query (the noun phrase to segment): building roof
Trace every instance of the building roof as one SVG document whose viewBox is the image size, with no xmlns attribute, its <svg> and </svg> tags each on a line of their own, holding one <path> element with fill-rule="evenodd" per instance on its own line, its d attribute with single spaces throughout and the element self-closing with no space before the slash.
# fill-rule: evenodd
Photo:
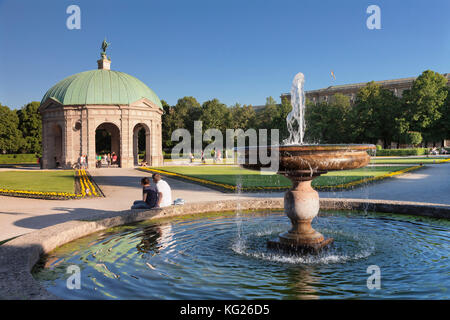
<svg viewBox="0 0 450 320">
<path fill-rule="evenodd" d="M 104 69 L 99 69 L 82 72 L 68 77 L 59 82 L 47 91 L 41 102 L 42 105 L 48 98 L 52 98 L 64 105 L 128 105 L 145 97 L 163 110 L 162 105 L 160 100 L 153 90 L 136 78 L 132 76 L 122 72 Z"/>
<path fill-rule="evenodd" d="M 316 93 L 336 91 L 348 89 L 358 89 L 365 86 L 369 82 L 362 82 L 358 83 L 348 84 L 331 86 L 324 88 L 313 90 L 305 91 L 305 94 L 311 94 Z M 387 86 L 397 84 L 409 84 L 413 82 L 417 77 L 409 77 L 407 78 L 403 78 L 388 80 L 374 81 L 375 83 L 383 86 Z M 447 78 L 450 85 L 450 73 L 444 73 L 443 76 Z M 290 93 L 284 93 L 280 96 L 290 96 Z"/>
</svg>

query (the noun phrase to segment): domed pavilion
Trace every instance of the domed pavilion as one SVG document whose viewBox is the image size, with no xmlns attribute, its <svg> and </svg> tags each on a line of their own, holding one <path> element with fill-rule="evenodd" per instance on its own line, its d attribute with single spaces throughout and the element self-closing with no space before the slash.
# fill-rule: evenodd
<svg viewBox="0 0 450 320">
<path fill-rule="evenodd" d="M 105 40 L 101 59 L 97 61 L 98 69 L 83 72 L 67 77 L 48 90 L 41 101 L 40 112 L 42 116 L 43 132 L 43 149 L 42 162 L 43 168 L 53 168 L 58 167 L 69 168 L 79 161 L 80 155 L 87 155 L 87 162 L 88 168 L 95 168 L 97 164 L 97 156 L 108 154 L 117 154 L 117 160 L 115 166 L 126 168 L 134 167 L 139 164 L 139 149 L 146 152 L 144 160 L 149 166 L 158 166 L 163 164 L 162 149 L 161 120 L 163 108 L 157 95 L 146 84 L 134 77 L 122 72 L 110 70 L 111 61 L 105 53 Z"/>
</svg>

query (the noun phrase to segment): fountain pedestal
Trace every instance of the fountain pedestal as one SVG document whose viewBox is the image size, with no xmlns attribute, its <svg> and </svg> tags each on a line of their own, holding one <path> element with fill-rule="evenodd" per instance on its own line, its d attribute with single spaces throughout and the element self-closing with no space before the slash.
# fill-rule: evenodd
<svg viewBox="0 0 450 320">
<path fill-rule="evenodd" d="M 356 169 L 366 166 L 370 161 L 370 156 L 366 151 L 375 149 L 375 145 L 362 145 L 350 144 L 346 145 L 296 145 L 247 147 L 238 151 L 244 151 L 244 162 L 242 167 L 253 170 L 259 170 L 273 167 L 269 164 L 262 162 L 259 153 L 266 154 L 274 152 L 278 153 L 278 167 L 277 172 L 289 178 L 292 182 L 292 187 L 284 196 L 284 210 L 292 223 L 292 229 L 280 235 L 278 239 L 268 242 L 269 247 L 282 250 L 297 252 L 317 252 L 333 242 L 332 238 L 327 239 L 311 227 L 311 222 L 318 214 L 320 205 L 318 193 L 310 186 L 313 179 L 329 171 Z"/>
<path fill-rule="evenodd" d="M 268 242 L 269 247 L 281 250 L 310 253 L 316 253 L 333 242 L 333 238 L 325 239 L 323 235 L 312 228 L 311 224 L 313 219 L 317 216 L 320 207 L 319 196 L 318 192 L 313 189 L 311 185 L 312 180 L 320 174 L 316 172 L 315 176 L 305 176 L 300 172 L 291 173 L 279 172 L 291 179 L 293 185 L 292 189 L 286 192 L 284 199 L 284 210 L 292 224 L 292 228 L 288 231 L 280 234 L 278 239 Z"/>
</svg>

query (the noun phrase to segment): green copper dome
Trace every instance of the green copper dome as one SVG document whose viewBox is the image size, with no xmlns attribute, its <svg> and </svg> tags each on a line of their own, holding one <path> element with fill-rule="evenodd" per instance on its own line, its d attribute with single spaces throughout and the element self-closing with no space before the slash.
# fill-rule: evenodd
<svg viewBox="0 0 450 320">
<path fill-rule="evenodd" d="M 70 76 L 59 82 L 46 92 L 41 102 L 44 103 L 48 98 L 52 98 L 64 105 L 128 105 L 143 98 L 146 98 L 162 109 L 162 105 L 157 95 L 147 86 L 141 81 L 134 77 L 122 72 L 103 69 L 97 69 L 83 72 Z"/>
</svg>

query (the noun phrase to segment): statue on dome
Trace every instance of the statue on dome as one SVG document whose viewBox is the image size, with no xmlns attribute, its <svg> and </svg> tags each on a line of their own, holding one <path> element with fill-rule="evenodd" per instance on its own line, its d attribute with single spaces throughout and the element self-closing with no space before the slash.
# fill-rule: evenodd
<svg viewBox="0 0 450 320">
<path fill-rule="evenodd" d="M 106 57 L 106 51 L 107 47 L 112 43 L 108 43 L 106 40 L 106 38 L 105 38 L 102 43 L 102 46 L 101 47 L 103 51 L 102 51 L 101 55 L 102 57 Z"/>
</svg>

